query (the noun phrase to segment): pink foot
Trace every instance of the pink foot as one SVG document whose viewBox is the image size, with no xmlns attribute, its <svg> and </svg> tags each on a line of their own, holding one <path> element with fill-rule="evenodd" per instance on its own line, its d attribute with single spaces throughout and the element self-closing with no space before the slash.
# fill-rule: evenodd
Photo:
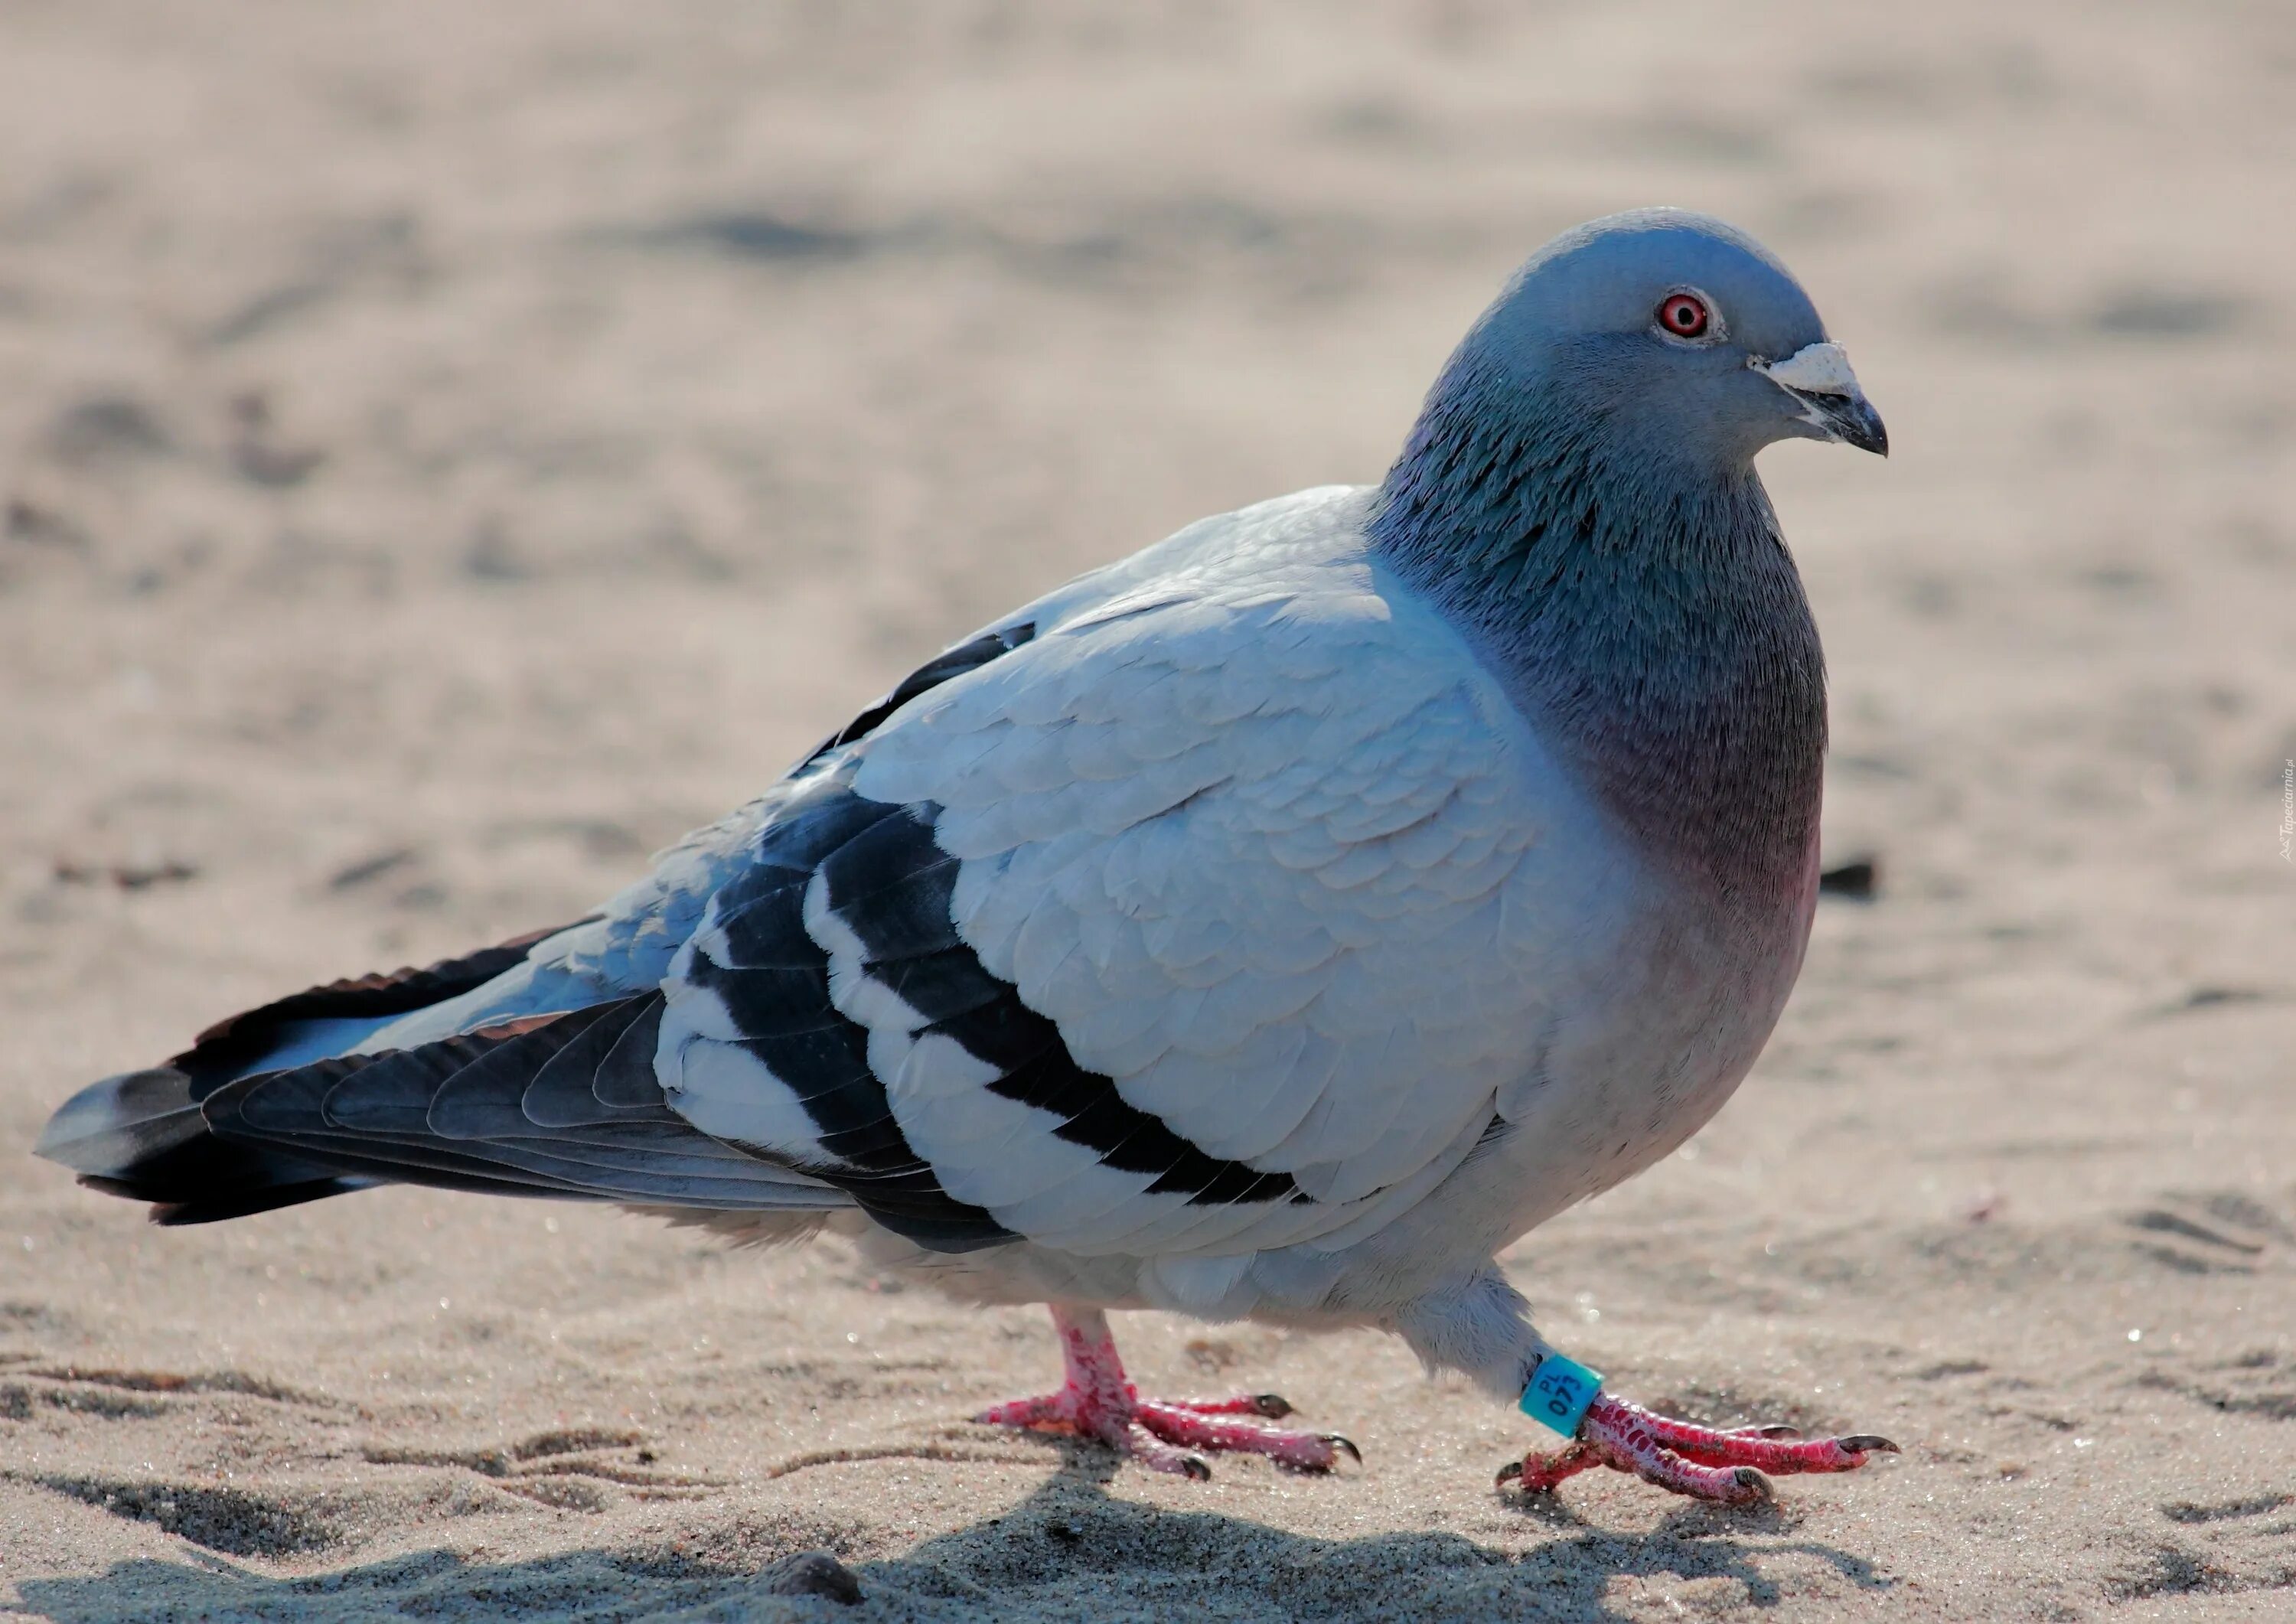
<svg viewBox="0 0 2296 1624">
<path fill-rule="evenodd" d="M 1201 1400 L 1143 1399 L 1125 1374 L 1103 1313 L 1054 1306 L 1053 1314 L 1063 1347 L 1067 1382 L 1060 1393 L 1000 1403 L 973 1418 L 982 1423 L 1059 1432 L 1097 1441 L 1155 1470 L 1208 1480 L 1211 1469 L 1196 1451 L 1259 1454 L 1293 1470 L 1330 1471 L 1341 1451 L 1360 1461 L 1357 1446 L 1337 1434 L 1292 1431 L 1259 1424 L 1290 1415 L 1292 1407 L 1275 1394 Z"/>
<path fill-rule="evenodd" d="M 1554 1456 L 1532 1456 L 1500 1469 L 1499 1481 L 1517 1480 L 1526 1492 L 1553 1492 L 1566 1478 L 1596 1466 L 1610 1466 L 1678 1494 L 1740 1505 L 1770 1500 L 1775 1492 L 1766 1474 L 1848 1472 L 1862 1466 L 1872 1453 L 1898 1453 L 1897 1445 L 1874 1434 L 1804 1441 L 1792 1426 L 1759 1426 L 1721 1431 L 1662 1417 L 1604 1393 L 1588 1409 L 1573 1440 Z"/>
</svg>

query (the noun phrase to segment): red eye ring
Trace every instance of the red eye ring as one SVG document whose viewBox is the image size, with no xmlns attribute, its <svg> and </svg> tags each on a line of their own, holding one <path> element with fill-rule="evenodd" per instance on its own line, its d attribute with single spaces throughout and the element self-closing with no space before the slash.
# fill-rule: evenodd
<svg viewBox="0 0 2296 1624">
<path fill-rule="evenodd" d="M 1710 315 L 1707 304 L 1696 296 L 1685 292 L 1677 292 L 1666 297 L 1656 312 L 1657 323 L 1664 332 L 1679 338 L 1694 339 L 1706 334 L 1710 324 Z"/>
</svg>

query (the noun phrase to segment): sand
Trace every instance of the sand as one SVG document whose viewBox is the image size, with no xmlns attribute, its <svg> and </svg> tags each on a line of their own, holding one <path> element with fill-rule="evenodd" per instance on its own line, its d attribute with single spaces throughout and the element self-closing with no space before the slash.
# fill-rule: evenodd
<svg viewBox="0 0 2296 1624">
<path fill-rule="evenodd" d="M 2281 5 L 1253 6 L 14 3 L 0 8 L 0 1612 L 59 1620 L 396 1618 L 2210 1620 L 2296 1617 L 2296 874 L 2283 852 L 2283 763 L 2296 756 L 2294 12 Z M 388 1190 L 212 1228 L 164 1232 L 24 1154 L 48 1110 L 85 1079 L 167 1054 L 209 1019 L 311 980 L 439 955 L 580 912 L 682 830 L 748 795 L 920 656 L 1029 594 L 1203 513 L 1309 483 L 1377 476 L 1445 351 L 1524 251 L 1587 215 L 1663 200 L 1736 218 L 1798 268 L 1890 423 L 1891 461 L 1794 444 L 1763 463 L 1808 578 L 1834 671 L 1828 856 L 1880 855 L 1877 896 L 1829 899 L 1784 1028 L 1732 1105 L 1663 1168 L 1534 1234 L 1507 1260 L 1552 1332 L 1626 1393 L 1704 1417 L 1883 1431 L 1906 1451 L 1851 1479 L 1786 1481 L 1773 1510 L 1716 1512 L 1600 1472 L 1528 1509 L 1491 1481 L 1538 1434 L 1382 1340 L 1122 1316 L 1133 1368 L 1152 1389 L 1276 1388 L 1368 1459 L 1324 1481 L 1229 1461 L 1202 1487 L 963 1423 L 982 1401 L 1046 1385 L 1057 1360 L 1040 1311 L 969 1312 L 867 1273 L 840 1247 L 750 1255 L 618 1212 Z M 864 1604 L 773 1596 L 755 1576 L 813 1547 L 848 1564 Z"/>
</svg>

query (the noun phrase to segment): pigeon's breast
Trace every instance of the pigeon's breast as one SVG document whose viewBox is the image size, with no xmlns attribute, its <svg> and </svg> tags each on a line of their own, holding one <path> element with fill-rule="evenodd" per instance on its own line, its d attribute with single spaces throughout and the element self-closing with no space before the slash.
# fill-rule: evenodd
<svg viewBox="0 0 2296 1624">
<path fill-rule="evenodd" d="M 1610 581 L 1601 600 L 1554 605 L 1554 618 L 1493 660 L 1558 776 L 1581 799 L 1609 842 L 1585 851 L 1611 850 L 1603 892 L 1578 903 L 1600 929 L 1582 929 L 1578 988 L 1521 1087 L 1501 1107 L 1524 1127 L 1513 1152 L 1523 1160 L 1520 1229 L 1649 1166 L 1686 1140 L 1728 1099 L 1773 1031 L 1800 968 L 1815 900 L 1824 720 L 1824 674 L 1817 640 L 1790 561 L 1772 544 L 1726 574 L 1684 575 L 1657 567 L 1636 582 Z"/>
<path fill-rule="evenodd" d="M 1584 822 L 1555 816 L 1566 793 L 1551 790 L 1545 802 L 1551 861 L 1524 865 L 1509 904 L 1545 950 L 1522 956 L 1521 994 L 1551 1013 L 1538 1042 L 1525 1053 L 1519 1079 L 1498 1095 L 1499 1113 L 1513 1128 L 1503 1146 L 1509 1170 L 1496 1245 L 1504 1245 L 1555 1213 L 1649 1167 L 1686 1141 L 1727 1101 L 1770 1037 L 1800 970 L 1815 891 L 1815 870 L 1776 901 L 1747 899 L 1684 880 L 1674 855 L 1652 849 L 1584 777 L 1557 764 L 1585 810 Z"/>
</svg>

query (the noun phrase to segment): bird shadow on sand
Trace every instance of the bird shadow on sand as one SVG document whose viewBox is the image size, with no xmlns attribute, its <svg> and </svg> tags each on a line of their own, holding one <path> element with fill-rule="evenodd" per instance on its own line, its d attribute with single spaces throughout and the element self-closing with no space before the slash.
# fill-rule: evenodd
<svg viewBox="0 0 2296 1624">
<path fill-rule="evenodd" d="M 518 1562 L 488 1562 L 439 1550 L 398 1555 L 348 1568 L 279 1576 L 197 1549 L 184 1562 L 137 1558 L 91 1577 L 19 1581 L 19 1606 L 62 1624 L 125 1624 L 179 1619 L 324 1624 L 397 1618 L 712 1620 L 964 1617 L 1095 1620 L 1355 1619 L 1612 1620 L 1647 1615 L 1636 1590 L 1695 1585 L 1702 1602 L 1765 1608 L 1815 1581 L 1882 1592 L 1893 1582 L 1863 1558 L 1793 1535 L 1791 1513 L 1771 1506 L 1742 1513 L 1685 1505 L 1644 1533 L 1615 1533 L 1586 1523 L 1558 1500 L 1507 1511 L 1552 1535 L 1521 1552 L 1502 1551 L 1448 1531 L 1392 1532 L 1335 1540 L 1297 1535 L 1213 1511 L 1169 1510 L 1109 1495 L 1118 1464 L 1105 1451 L 1062 1443 L 1058 1470 L 1013 1509 L 873 1561 L 844 1552 L 865 1598 L 858 1606 L 769 1594 L 752 1568 L 632 1548 L 582 1548 Z M 709 1527 L 696 1526 L 691 1544 L 715 1545 Z M 725 1513 L 708 1521 L 730 1536 Z M 755 1538 L 724 1541 L 756 1550 Z"/>
</svg>

